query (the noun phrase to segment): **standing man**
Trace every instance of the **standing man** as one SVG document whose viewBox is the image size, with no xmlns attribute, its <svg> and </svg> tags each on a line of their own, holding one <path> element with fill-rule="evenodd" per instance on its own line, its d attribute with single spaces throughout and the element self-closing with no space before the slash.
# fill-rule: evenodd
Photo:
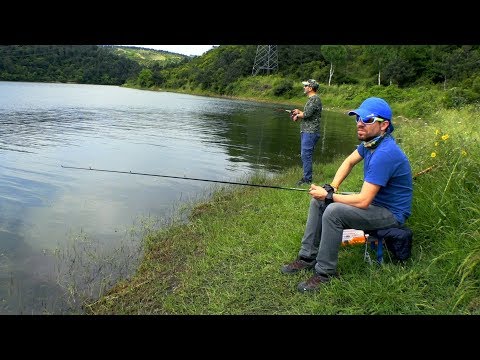
<svg viewBox="0 0 480 360">
<path fill-rule="evenodd" d="M 391 135 L 394 128 L 392 122 L 392 112 L 387 102 L 380 98 L 372 97 L 365 100 L 357 109 L 350 111 L 348 115 L 354 115 L 356 119 L 357 136 L 362 142 L 343 162 L 338 169 L 332 182 L 321 187 L 314 184 L 310 186 L 309 193 L 312 197 L 306 226 L 297 259 L 281 268 L 281 273 L 290 274 L 306 269 L 314 270 L 314 274 L 306 281 L 299 284 L 297 289 L 301 292 L 314 291 L 336 274 L 339 251 L 342 239 L 343 230 L 350 228 L 368 231 L 402 226 L 411 213 L 413 190 L 412 174 L 409 160 Z M 347 195 L 337 193 L 338 188 L 351 171 L 350 170 L 364 159 L 363 167 L 364 179 L 360 193 Z"/>
<path fill-rule="evenodd" d="M 297 186 L 312 183 L 312 171 L 313 155 L 316 143 L 317 143 L 320 137 L 320 123 L 322 111 L 322 103 L 317 93 L 319 86 L 318 82 L 314 79 L 310 79 L 302 82 L 304 89 L 304 93 L 308 98 L 303 111 L 295 108 L 292 112 L 292 117 L 293 121 L 298 121 L 303 120 L 300 125 L 301 155 L 303 170 L 303 177 L 297 182 Z"/>
</svg>

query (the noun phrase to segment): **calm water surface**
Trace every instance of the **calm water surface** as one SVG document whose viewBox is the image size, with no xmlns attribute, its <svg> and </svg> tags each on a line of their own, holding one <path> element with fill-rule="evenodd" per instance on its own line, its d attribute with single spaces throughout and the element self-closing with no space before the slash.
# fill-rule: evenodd
<svg viewBox="0 0 480 360">
<path fill-rule="evenodd" d="M 226 181 L 241 181 L 257 170 L 272 176 L 288 167 L 301 164 L 299 154 L 299 126 L 291 121 L 281 105 L 221 99 L 170 93 L 143 91 L 110 86 L 62 84 L 0 82 L 0 314 L 23 314 L 64 313 L 76 307 L 71 300 L 79 295 L 69 284 L 73 282 L 92 285 L 89 296 L 95 295 L 106 283 L 95 284 L 101 279 L 126 276 L 135 264 L 135 246 L 144 231 L 158 220 L 174 213 L 180 203 L 208 196 L 212 183 L 197 181 L 64 169 L 61 165 L 190 177 Z M 337 154 L 349 154 L 356 144 L 355 126 L 347 115 L 323 111 L 323 135 L 314 155 L 315 160 L 328 159 Z"/>
</svg>

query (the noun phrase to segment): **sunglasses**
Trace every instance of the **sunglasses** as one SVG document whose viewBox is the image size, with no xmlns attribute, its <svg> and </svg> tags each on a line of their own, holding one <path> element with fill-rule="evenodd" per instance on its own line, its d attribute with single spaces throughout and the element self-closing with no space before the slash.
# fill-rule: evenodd
<svg viewBox="0 0 480 360">
<path fill-rule="evenodd" d="M 309 87 L 311 85 L 304 85 L 304 87 Z"/>
<path fill-rule="evenodd" d="M 379 118 L 381 117 L 372 116 L 365 119 L 364 119 L 358 115 L 356 115 L 356 121 L 358 124 L 358 121 L 362 121 L 362 123 L 370 125 L 376 122 L 382 122 L 386 120 L 387 119 Z"/>
</svg>

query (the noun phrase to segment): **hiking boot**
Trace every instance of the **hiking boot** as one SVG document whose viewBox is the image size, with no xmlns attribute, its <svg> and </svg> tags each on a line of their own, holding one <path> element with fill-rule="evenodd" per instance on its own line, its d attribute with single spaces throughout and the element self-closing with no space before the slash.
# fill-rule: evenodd
<svg viewBox="0 0 480 360">
<path fill-rule="evenodd" d="M 317 291 L 320 287 L 321 285 L 330 281 L 331 276 L 326 275 L 315 272 L 315 274 L 306 281 L 299 284 L 297 288 L 299 292 L 305 293 L 306 292 L 312 291 Z"/>
<path fill-rule="evenodd" d="M 310 185 L 311 183 L 311 181 L 308 181 L 303 178 L 299 180 L 296 184 L 296 186 L 306 185 Z"/>
<path fill-rule="evenodd" d="M 296 260 L 288 264 L 282 266 L 281 271 L 282 273 L 287 274 L 297 273 L 298 272 L 305 269 L 308 270 L 313 269 L 316 263 L 316 259 L 309 262 L 298 258 Z"/>
</svg>

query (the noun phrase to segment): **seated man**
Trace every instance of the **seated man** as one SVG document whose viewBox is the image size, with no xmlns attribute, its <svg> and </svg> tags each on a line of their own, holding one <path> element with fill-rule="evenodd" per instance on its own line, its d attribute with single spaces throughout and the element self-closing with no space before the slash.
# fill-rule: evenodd
<svg viewBox="0 0 480 360">
<path fill-rule="evenodd" d="M 391 134 L 394 129 L 392 122 L 392 111 L 387 102 L 380 98 L 372 97 L 367 99 L 355 110 L 350 111 L 348 115 L 356 115 L 357 136 L 362 142 L 343 162 L 338 169 L 331 184 L 322 187 L 314 184 L 310 186 L 309 193 L 312 197 L 305 229 L 297 259 L 281 268 L 282 273 L 289 274 L 305 269 L 314 269 L 314 275 L 298 285 L 298 291 L 304 292 L 317 290 L 321 284 L 328 282 L 336 273 L 339 250 L 341 244 L 343 230 L 348 228 L 361 229 L 367 231 L 401 226 L 411 214 L 413 189 L 411 168 L 408 159 Z M 364 180 L 360 193 L 345 195 L 336 193 L 338 188 L 354 167 L 364 159 Z"/>
</svg>

